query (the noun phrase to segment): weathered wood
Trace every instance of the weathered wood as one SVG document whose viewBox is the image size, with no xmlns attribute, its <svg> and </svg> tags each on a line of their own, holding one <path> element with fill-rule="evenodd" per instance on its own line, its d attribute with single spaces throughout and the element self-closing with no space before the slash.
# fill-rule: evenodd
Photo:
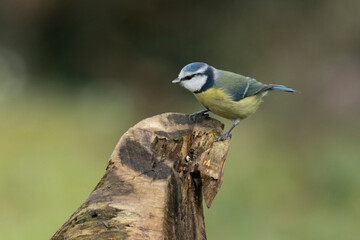
<svg viewBox="0 0 360 240">
<path fill-rule="evenodd" d="M 165 113 L 144 120 L 128 130 L 121 138 L 111 156 L 105 174 L 88 198 L 70 218 L 55 234 L 51 239 L 197 239 L 206 239 L 202 202 L 202 192 L 209 208 L 222 183 L 225 160 L 230 140 L 219 142 L 214 142 L 215 138 L 222 134 L 223 125 L 218 121 L 210 118 L 197 119 L 195 123 L 190 120 L 188 115 L 173 113 Z"/>
</svg>

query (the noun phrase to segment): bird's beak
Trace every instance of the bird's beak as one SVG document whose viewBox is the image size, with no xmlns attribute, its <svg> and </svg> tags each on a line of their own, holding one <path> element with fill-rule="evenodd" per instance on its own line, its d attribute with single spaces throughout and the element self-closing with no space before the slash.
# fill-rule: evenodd
<svg viewBox="0 0 360 240">
<path fill-rule="evenodd" d="M 179 80 L 181 79 L 177 78 L 173 80 L 172 83 L 179 83 L 181 81 Z"/>
</svg>

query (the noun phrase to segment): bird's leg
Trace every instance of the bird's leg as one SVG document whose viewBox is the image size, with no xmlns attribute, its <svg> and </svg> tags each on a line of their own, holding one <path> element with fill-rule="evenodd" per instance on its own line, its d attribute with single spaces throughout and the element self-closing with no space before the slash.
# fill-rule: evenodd
<svg viewBox="0 0 360 240">
<path fill-rule="evenodd" d="M 197 112 L 194 113 L 189 115 L 190 120 L 194 122 L 196 121 L 198 117 L 200 117 L 205 118 L 210 116 L 207 114 L 206 113 L 210 111 L 207 109 L 205 110 L 204 110 Z"/>
<path fill-rule="evenodd" d="M 219 141 L 223 141 L 227 139 L 229 136 L 231 139 L 231 135 L 232 136 L 230 132 L 234 129 L 236 125 L 238 125 L 240 121 L 241 120 L 237 119 L 234 122 L 234 124 L 232 126 L 226 133 L 219 137 L 214 140 L 215 142 Z"/>
</svg>

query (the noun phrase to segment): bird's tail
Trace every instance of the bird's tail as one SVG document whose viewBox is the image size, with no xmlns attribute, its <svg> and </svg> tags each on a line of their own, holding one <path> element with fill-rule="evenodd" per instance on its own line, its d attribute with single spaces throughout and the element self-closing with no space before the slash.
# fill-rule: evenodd
<svg viewBox="0 0 360 240">
<path fill-rule="evenodd" d="M 268 90 L 269 91 L 280 91 L 293 92 L 297 92 L 296 90 L 289 88 L 285 86 L 281 85 L 270 84 Z"/>
</svg>

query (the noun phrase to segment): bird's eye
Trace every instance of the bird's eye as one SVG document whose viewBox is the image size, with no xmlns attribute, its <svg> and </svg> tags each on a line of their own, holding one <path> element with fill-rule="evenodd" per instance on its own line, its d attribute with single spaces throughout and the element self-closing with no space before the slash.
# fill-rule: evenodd
<svg viewBox="0 0 360 240">
<path fill-rule="evenodd" d="M 197 73 L 195 74 L 189 75 L 185 77 L 184 77 L 180 80 L 189 80 L 193 78 L 194 76 L 203 75 L 201 73 Z"/>
</svg>

